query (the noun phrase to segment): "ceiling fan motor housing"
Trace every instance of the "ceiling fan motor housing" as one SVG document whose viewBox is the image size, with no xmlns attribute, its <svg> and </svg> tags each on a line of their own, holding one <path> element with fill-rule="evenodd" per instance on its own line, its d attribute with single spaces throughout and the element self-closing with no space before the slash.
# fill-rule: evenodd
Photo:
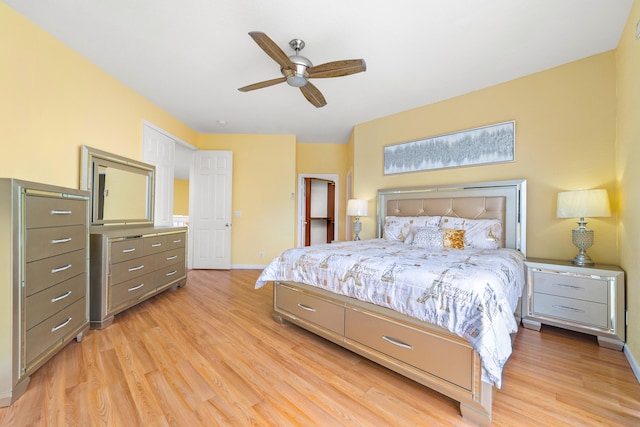
<svg viewBox="0 0 640 427">
<path fill-rule="evenodd" d="M 281 70 L 283 74 L 287 79 L 287 84 L 294 87 L 300 87 L 304 86 L 308 82 L 309 76 L 307 69 L 312 66 L 312 63 L 305 57 L 298 55 L 294 55 L 289 57 L 289 58 L 295 67 L 295 70 L 287 70 L 283 69 Z"/>
</svg>

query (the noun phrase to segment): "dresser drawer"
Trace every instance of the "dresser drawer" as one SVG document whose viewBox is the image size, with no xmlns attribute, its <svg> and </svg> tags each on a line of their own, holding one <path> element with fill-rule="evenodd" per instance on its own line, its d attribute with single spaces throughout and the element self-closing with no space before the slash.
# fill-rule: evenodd
<svg viewBox="0 0 640 427">
<path fill-rule="evenodd" d="M 341 335 L 344 333 L 344 306 L 340 305 L 291 289 L 280 284 L 276 284 L 276 307 L 281 310 L 285 311 L 299 318 L 310 322 Z"/>
<path fill-rule="evenodd" d="M 533 293 L 542 293 L 564 297 L 572 298 L 606 304 L 608 300 L 608 281 L 603 279 L 573 276 L 546 272 L 536 271 L 532 271 L 533 283 Z"/>
<path fill-rule="evenodd" d="M 185 277 L 185 271 L 186 273 L 184 262 L 183 262 L 163 267 L 158 269 L 157 273 L 156 278 L 157 287 L 161 287 L 169 283 L 173 282 L 177 280 Z"/>
<path fill-rule="evenodd" d="M 346 308 L 345 315 L 345 338 L 355 341 L 386 355 L 419 369 L 437 376 L 467 390 L 471 390 L 472 386 L 471 381 L 473 369 L 473 349 L 466 343 L 451 341 L 446 342 L 442 338 L 421 330 L 372 314 Z M 438 347 L 438 352 L 431 351 Z"/>
<path fill-rule="evenodd" d="M 30 329 L 38 324 L 47 318 L 60 311 L 74 302 L 81 298 L 86 297 L 86 274 L 84 273 L 32 295 L 26 298 L 26 328 Z"/>
<path fill-rule="evenodd" d="M 25 281 L 26 294 L 28 296 L 47 288 L 53 285 L 64 281 L 70 278 L 87 272 L 87 252 L 83 249 L 77 251 L 35 261 L 26 264 Z"/>
<path fill-rule="evenodd" d="M 154 281 L 155 277 L 155 273 L 150 273 L 110 287 L 109 291 L 110 293 L 110 310 L 117 308 L 125 303 L 129 304 L 131 301 L 135 301 L 145 294 L 155 291 L 155 285 Z"/>
<path fill-rule="evenodd" d="M 607 304 L 598 303 L 546 294 L 538 293 L 534 293 L 533 298 L 533 308 L 534 314 L 562 319 L 603 328 L 608 328 L 608 308 Z"/>
<path fill-rule="evenodd" d="M 171 265 L 178 263 L 184 263 L 185 257 L 185 253 L 184 248 L 178 248 L 158 254 L 156 260 L 157 264 L 156 264 L 158 268 Z"/>
<path fill-rule="evenodd" d="M 167 244 L 167 235 L 161 235 L 157 236 L 144 237 L 143 241 L 143 250 L 145 255 L 155 254 L 164 251 L 168 249 Z"/>
<path fill-rule="evenodd" d="M 87 203 L 83 200 L 78 200 L 61 198 L 47 197 L 28 195 L 25 199 L 26 223 L 26 228 L 35 228 L 64 226 L 85 224 L 87 212 Z"/>
<path fill-rule="evenodd" d="M 143 256 L 143 238 L 134 238 L 132 239 L 125 239 L 111 242 L 111 262 L 116 263 L 141 257 Z"/>
<path fill-rule="evenodd" d="M 54 344 L 87 322 L 86 298 L 81 298 L 63 310 L 55 314 L 26 332 L 26 362 L 28 366 L 35 358 Z"/>
<path fill-rule="evenodd" d="M 182 233 L 178 233 L 172 234 L 167 235 L 167 249 L 182 248 L 184 248 L 186 244 L 186 234 L 187 233 L 183 232 Z"/>
<path fill-rule="evenodd" d="M 116 285 L 136 277 L 138 277 L 154 271 L 155 267 L 155 255 L 150 255 L 112 265 L 111 278 L 111 286 Z"/>
<path fill-rule="evenodd" d="M 26 260 L 27 262 L 81 249 L 85 248 L 87 244 L 87 230 L 85 226 L 81 225 L 73 226 L 31 229 L 27 230 L 26 249 Z"/>
</svg>

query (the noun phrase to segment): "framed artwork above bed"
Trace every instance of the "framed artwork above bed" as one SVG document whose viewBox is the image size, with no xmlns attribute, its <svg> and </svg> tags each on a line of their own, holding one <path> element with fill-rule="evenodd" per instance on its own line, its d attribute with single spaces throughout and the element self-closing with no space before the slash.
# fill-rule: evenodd
<svg viewBox="0 0 640 427">
<path fill-rule="evenodd" d="M 500 123 L 402 143 L 386 146 L 383 153 L 384 162 L 383 169 L 384 175 L 458 167 L 509 162 L 515 160 L 515 121 Z"/>
</svg>

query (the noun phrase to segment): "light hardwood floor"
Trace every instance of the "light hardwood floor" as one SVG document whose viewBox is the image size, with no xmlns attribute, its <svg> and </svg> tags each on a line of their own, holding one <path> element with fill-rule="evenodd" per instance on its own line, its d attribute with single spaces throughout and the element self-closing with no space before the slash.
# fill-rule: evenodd
<svg viewBox="0 0 640 427">
<path fill-rule="evenodd" d="M 170 290 L 117 316 L 113 325 L 101 331 L 92 331 L 79 343 L 71 343 L 33 375 L 27 392 L 9 408 L 0 408 L 0 426 L 144 426 L 161 425 L 186 426 L 467 426 L 455 402 L 295 326 L 278 324 L 271 319 L 272 285 L 258 290 L 253 289 L 259 270 L 209 271 L 192 270 L 185 288 Z M 640 387 L 623 353 L 598 347 L 595 338 L 545 326 L 541 332 L 521 329 L 515 340 L 514 353 L 504 373 L 503 389 L 495 394 L 494 426 L 640 426 Z"/>
</svg>

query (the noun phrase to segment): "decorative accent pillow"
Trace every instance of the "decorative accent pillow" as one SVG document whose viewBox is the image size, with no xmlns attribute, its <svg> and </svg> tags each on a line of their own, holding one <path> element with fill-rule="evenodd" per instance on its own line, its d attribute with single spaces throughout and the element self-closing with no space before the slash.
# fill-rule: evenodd
<svg viewBox="0 0 640 427">
<path fill-rule="evenodd" d="M 410 244 L 413 240 L 416 229 L 429 226 L 434 227 L 439 227 L 441 216 L 408 216 L 404 217 L 398 216 L 387 216 L 385 219 L 384 232 L 383 237 L 387 240 L 401 241 Z"/>
<path fill-rule="evenodd" d="M 496 219 L 470 219 L 454 217 L 442 217 L 441 228 L 465 229 L 465 239 L 464 243 L 466 247 L 481 249 L 497 249 L 501 247 L 502 233 L 502 227 L 500 221 Z"/>
<path fill-rule="evenodd" d="M 459 229 L 443 228 L 443 247 L 451 249 L 464 249 L 465 245 L 464 241 L 465 230 Z"/>
<path fill-rule="evenodd" d="M 425 248 L 444 248 L 443 238 L 444 234 L 444 230 L 437 227 L 421 227 L 423 228 L 418 228 L 411 244 L 418 247 Z"/>
</svg>

